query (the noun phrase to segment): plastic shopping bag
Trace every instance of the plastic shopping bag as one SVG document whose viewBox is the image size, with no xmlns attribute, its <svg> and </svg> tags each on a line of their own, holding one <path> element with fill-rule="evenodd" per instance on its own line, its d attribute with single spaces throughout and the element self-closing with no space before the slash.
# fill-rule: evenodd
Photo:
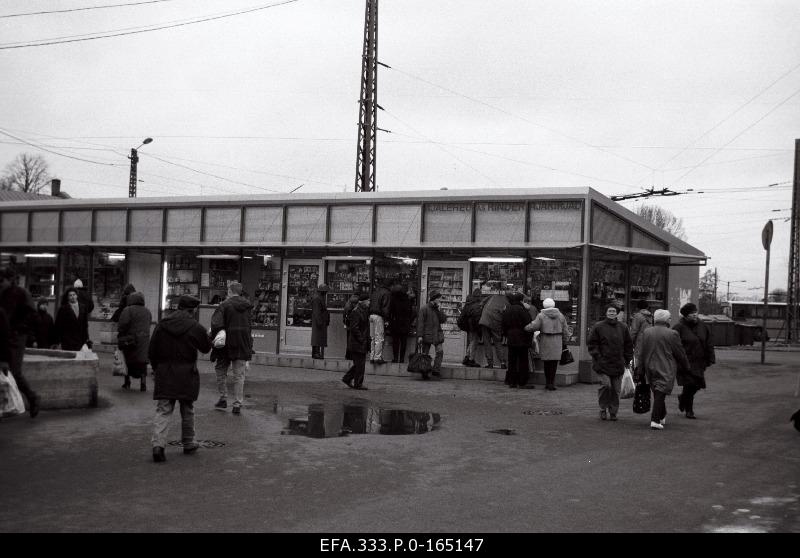
<svg viewBox="0 0 800 558">
<path fill-rule="evenodd" d="M 123 376 L 127 375 L 127 369 L 125 361 L 124 356 L 121 350 L 117 349 L 114 353 L 114 358 L 112 368 L 112 372 L 113 376 Z"/>
<path fill-rule="evenodd" d="M 22 414 L 26 411 L 24 401 L 13 376 L 10 371 L 0 371 L 0 413 L 4 417 Z"/>
<path fill-rule="evenodd" d="M 631 371 L 630 367 L 626 367 L 622 378 L 619 399 L 625 399 L 634 397 L 635 391 L 635 385 Z"/>
<path fill-rule="evenodd" d="M 212 343 L 214 348 L 221 348 L 225 347 L 226 343 L 226 333 L 225 329 L 221 329 L 216 335 Z"/>
</svg>

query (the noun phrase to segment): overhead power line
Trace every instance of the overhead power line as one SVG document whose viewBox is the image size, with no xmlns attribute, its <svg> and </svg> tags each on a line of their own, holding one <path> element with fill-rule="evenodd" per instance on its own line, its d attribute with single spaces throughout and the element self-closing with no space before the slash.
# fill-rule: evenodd
<svg viewBox="0 0 800 558">
<path fill-rule="evenodd" d="M 17 140 L 25 144 L 35 148 L 58 156 L 94 164 L 98 165 L 116 167 L 123 166 L 118 164 L 97 161 L 73 156 L 56 151 L 14 135 L 0 128 L 0 133 Z"/>
<path fill-rule="evenodd" d="M 296 2 L 300 0 L 285 0 L 285 1 L 240 11 L 226 13 L 198 19 L 194 19 L 181 22 L 156 26 L 145 26 L 141 28 L 135 28 L 128 30 L 121 30 L 102 32 L 98 34 L 90 36 L 82 36 L 75 38 L 69 38 L 65 37 L 59 38 L 35 40 L 25 43 L 7 43 L 0 46 L 0 50 L 45 46 L 102 39 L 156 31 L 201 23 L 241 15 Z"/>
<path fill-rule="evenodd" d="M 149 0 L 139 2 L 119 4 L 95 6 L 58 10 L 45 11 L 21 13 L 14 14 L 0 15 L 0 19 L 9 18 L 40 15 L 66 13 L 71 12 L 94 10 L 112 8 L 150 4 L 173 1 L 175 0 Z"/>
</svg>

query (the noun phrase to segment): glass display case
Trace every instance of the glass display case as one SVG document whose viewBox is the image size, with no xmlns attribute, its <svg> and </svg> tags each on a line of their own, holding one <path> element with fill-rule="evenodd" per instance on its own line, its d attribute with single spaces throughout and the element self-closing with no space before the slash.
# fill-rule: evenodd
<svg viewBox="0 0 800 558">
<path fill-rule="evenodd" d="M 629 292 L 630 296 L 629 305 L 630 303 L 629 313 L 634 313 L 636 310 L 636 302 L 643 299 L 647 301 L 651 311 L 665 308 L 665 280 L 666 272 L 664 266 L 656 265 L 634 264 L 630 266 L 630 283 Z"/>
<path fill-rule="evenodd" d="M 55 256 L 51 257 L 34 257 L 28 258 L 28 276 L 27 287 L 34 299 L 44 298 L 50 300 L 54 300 L 56 296 L 55 290 L 56 286 L 57 260 Z"/>
<path fill-rule="evenodd" d="M 624 311 L 627 305 L 626 296 L 626 281 L 625 264 L 621 262 L 594 260 L 592 265 L 589 283 L 589 318 L 587 324 L 590 328 L 598 321 L 604 318 L 607 305 L 612 303 L 618 306 L 618 311 Z"/>
<path fill-rule="evenodd" d="M 266 260 L 265 264 L 261 266 L 258 284 L 253 293 L 252 326 L 270 329 L 277 329 L 279 322 L 280 299 L 281 289 L 281 278 L 280 263 L 273 260 Z"/>
<path fill-rule="evenodd" d="M 462 269 L 431 267 L 428 270 L 427 292 L 429 297 L 433 290 L 439 291 L 442 295 L 439 301 L 439 307 L 447 317 L 446 323 L 441 324 L 445 336 L 457 336 L 461 334 L 456 322 L 460 313 L 463 299 L 464 273 Z"/>
<path fill-rule="evenodd" d="M 566 319 L 571 331 L 570 343 L 578 343 L 580 339 L 580 332 L 578 327 L 579 319 L 581 275 L 581 265 L 579 260 L 560 259 L 547 257 L 535 256 L 529 259 L 526 293 L 530 295 L 532 304 L 541 311 L 543 307 L 542 301 L 550 297 Z"/>
<path fill-rule="evenodd" d="M 240 279 L 240 263 L 238 258 L 208 258 L 208 275 L 201 277 L 201 303 L 215 305 L 223 301 L 227 298 L 228 286 L 231 282 L 238 282 Z"/>
<path fill-rule="evenodd" d="M 120 300 L 125 280 L 125 255 L 121 253 L 101 252 L 94 252 L 92 295 L 94 304 L 94 308 L 90 316 L 91 318 L 106 320 L 110 319 Z"/>
<path fill-rule="evenodd" d="M 311 303 L 319 278 L 319 267 L 312 265 L 293 265 L 289 264 L 287 272 L 287 296 L 286 325 L 297 327 L 311 327 L 311 318 L 312 312 Z"/>
<path fill-rule="evenodd" d="M 418 311 L 419 304 L 420 278 L 419 272 L 420 268 L 419 263 L 419 257 L 404 253 L 399 255 L 387 254 L 375 258 L 374 263 L 374 268 L 373 289 L 379 284 L 387 280 L 391 283 L 396 282 L 403 285 L 410 298 L 414 314 Z"/>
<path fill-rule="evenodd" d="M 200 284 L 199 269 L 199 261 L 194 254 L 172 254 L 167 256 L 166 261 L 166 281 L 165 304 L 164 309 L 177 309 L 178 298 L 185 293 L 199 298 L 199 288 Z"/>
<path fill-rule="evenodd" d="M 327 306 L 328 310 L 343 309 L 351 295 L 369 291 L 370 281 L 370 266 L 366 261 L 350 260 L 327 260 L 326 265 L 326 282 L 330 289 L 327 298 Z"/>
<path fill-rule="evenodd" d="M 482 295 L 498 294 L 502 294 L 506 291 L 522 291 L 524 283 L 524 263 L 494 262 L 474 262 L 472 269 L 472 292 L 476 289 L 480 289 Z"/>
</svg>

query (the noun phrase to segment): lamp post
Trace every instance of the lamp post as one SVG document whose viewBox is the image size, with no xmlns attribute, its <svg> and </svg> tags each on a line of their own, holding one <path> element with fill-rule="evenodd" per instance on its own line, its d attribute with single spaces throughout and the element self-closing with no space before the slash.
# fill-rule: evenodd
<svg viewBox="0 0 800 558">
<path fill-rule="evenodd" d="M 144 139 L 142 143 L 136 148 L 132 148 L 129 158 L 131 162 L 130 168 L 129 189 L 129 197 L 136 197 L 137 179 L 138 150 L 142 146 L 150 143 L 154 140 L 148 137 Z"/>
</svg>

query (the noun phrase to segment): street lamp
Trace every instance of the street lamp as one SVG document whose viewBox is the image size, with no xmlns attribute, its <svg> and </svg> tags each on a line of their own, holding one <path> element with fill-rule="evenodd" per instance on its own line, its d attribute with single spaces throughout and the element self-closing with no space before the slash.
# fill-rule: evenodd
<svg viewBox="0 0 800 558">
<path fill-rule="evenodd" d="M 144 139 L 140 145 L 136 148 L 132 148 L 129 158 L 131 162 L 129 184 L 129 197 L 136 197 L 137 177 L 138 151 L 138 148 L 150 143 L 154 140 L 149 137 Z"/>
</svg>

